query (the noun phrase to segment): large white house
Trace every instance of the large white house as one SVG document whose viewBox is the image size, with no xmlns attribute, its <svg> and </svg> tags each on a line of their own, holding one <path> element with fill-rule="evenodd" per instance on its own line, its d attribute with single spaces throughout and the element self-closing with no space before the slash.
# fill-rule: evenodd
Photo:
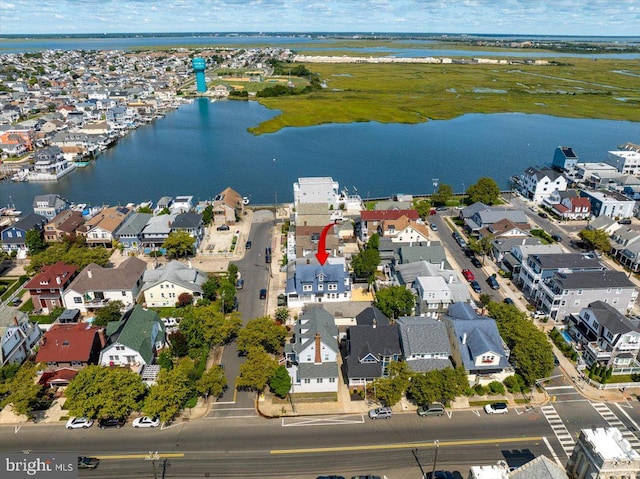
<svg viewBox="0 0 640 479">
<path fill-rule="evenodd" d="M 565 191 L 567 188 L 567 179 L 563 174 L 550 168 L 540 168 L 530 167 L 520 176 L 520 193 L 524 196 L 538 204 L 542 203 L 544 199 L 549 197 L 555 191 Z"/>
<path fill-rule="evenodd" d="M 337 358 L 339 353 L 338 340 L 338 330 L 333 316 L 321 307 L 315 306 L 306 310 L 299 318 L 295 326 L 295 342 L 285 344 L 285 354 L 286 366 L 292 381 L 291 393 L 322 392 L 337 392 L 339 369 L 337 363 Z"/>
<path fill-rule="evenodd" d="M 208 278 L 207 273 L 198 269 L 186 265 L 177 261 L 170 261 L 169 263 L 156 269 L 145 271 L 143 277 L 144 284 L 142 288 L 145 303 L 149 307 L 161 307 L 174 306 L 182 293 L 187 293 L 196 298 L 202 297 L 202 284 L 206 282 Z"/>
</svg>

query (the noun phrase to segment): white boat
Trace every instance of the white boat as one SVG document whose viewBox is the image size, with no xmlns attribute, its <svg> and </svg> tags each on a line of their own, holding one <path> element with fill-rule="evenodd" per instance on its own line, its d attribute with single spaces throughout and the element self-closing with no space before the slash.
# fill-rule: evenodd
<svg viewBox="0 0 640 479">
<path fill-rule="evenodd" d="M 22 211 L 17 210 L 14 208 L 6 208 L 3 214 L 5 216 L 20 216 L 22 215 Z"/>
<path fill-rule="evenodd" d="M 245 195 L 242 199 L 243 205 L 248 205 L 250 202 L 250 198 L 246 196 Z"/>
</svg>

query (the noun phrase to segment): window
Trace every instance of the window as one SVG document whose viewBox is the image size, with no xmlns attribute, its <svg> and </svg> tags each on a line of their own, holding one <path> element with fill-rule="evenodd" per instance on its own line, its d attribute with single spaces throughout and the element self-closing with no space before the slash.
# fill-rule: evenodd
<svg viewBox="0 0 640 479">
<path fill-rule="evenodd" d="M 481 362 L 484 363 L 492 363 L 494 359 L 493 356 L 489 355 L 483 355 L 481 358 Z"/>
<path fill-rule="evenodd" d="M 125 348 L 124 346 L 120 345 L 116 345 L 115 349 L 119 351 L 123 351 Z"/>
<path fill-rule="evenodd" d="M 312 291 L 312 285 L 308 284 L 304 284 L 303 287 L 303 292 L 308 292 Z"/>
<path fill-rule="evenodd" d="M 583 294 L 583 290 L 582 289 L 578 289 L 577 291 L 577 295 L 581 295 Z"/>
<path fill-rule="evenodd" d="M 323 286 L 325 286 L 321 283 L 319 283 L 317 287 L 318 291 L 322 291 L 323 290 Z"/>
<path fill-rule="evenodd" d="M 127 292 L 125 291 L 120 292 L 122 293 L 122 296 L 126 296 L 127 294 Z"/>
<path fill-rule="evenodd" d="M 311 383 L 310 382 L 310 379 L 304 379 L 304 383 L 307 384 Z"/>
<path fill-rule="evenodd" d="M 329 283 L 328 286 L 328 290 L 331 291 L 336 291 L 337 289 L 337 284 L 335 283 Z"/>
<path fill-rule="evenodd" d="M 311 360 L 311 355 L 309 355 L 311 354 L 307 355 L 306 360 L 308 362 L 312 361 Z"/>
<path fill-rule="evenodd" d="M 325 354 L 324 357 L 324 361 L 329 361 L 329 354 Z"/>
<path fill-rule="evenodd" d="M 7 236 L 8 238 L 12 238 L 13 237 L 13 233 L 11 232 L 7 232 Z"/>
<path fill-rule="evenodd" d="M 317 384 L 319 384 L 323 383 L 323 378 L 317 378 Z"/>
<path fill-rule="evenodd" d="M 329 378 L 329 383 L 335 383 L 335 378 Z"/>
<path fill-rule="evenodd" d="M 74 297 L 73 299 L 75 304 L 81 304 L 82 302 L 82 298 L 80 297 Z"/>
</svg>

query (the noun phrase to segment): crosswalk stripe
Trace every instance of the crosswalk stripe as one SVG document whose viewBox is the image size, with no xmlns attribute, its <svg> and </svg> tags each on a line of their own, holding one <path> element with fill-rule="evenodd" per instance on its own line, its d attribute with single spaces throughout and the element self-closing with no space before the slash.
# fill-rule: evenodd
<svg viewBox="0 0 640 479">
<path fill-rule="evenodd" d="M 546 405 L 541 408 L 544 415 L 567 457 L 569 457 L 575 445 L 575 442 L 572 436 L 569 432 L 561 418 L 554 407 L 550 405 Z"/>
<path fill-rule="evenodd" d="M 609 408 L 605 403 L 591 403 L 594 408 L 607 423 L 611 427 L 619 429 L 624 439 L 626 439 L 634 449 L 640 449 L 640 440 L 627 427 Z"/>
</svg>

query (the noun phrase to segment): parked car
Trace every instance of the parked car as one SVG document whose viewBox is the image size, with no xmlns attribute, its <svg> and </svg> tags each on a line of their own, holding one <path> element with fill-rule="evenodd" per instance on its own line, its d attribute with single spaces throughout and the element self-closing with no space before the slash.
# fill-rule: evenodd
<svg viewBox="0 0 640 479">
<path fill-rule="evenodd" d="M 245 245 L 245 249 L 251 249 L 252 245 L 252 242 L 251 241 L 247 241 Z"/>
<path fill-rule="evenodd" d="M 132 424 L 134 428 L 154 428 L 159 426 L 160 422 L 159 418 L 152 418 L 148 416 L 143 417 L 135 418 Z"/>
<path fill-rule="evenodd" d="M 359 475 L 357 476 L 352 476 L 352 478 L 350 479 L 381 479 L 381 477 L 376 475 Z"/>
<path fill-rule="evenodd" d="M 92 457 L 82 456 L 78 456 L 78 469 L 94 469 L 98 466 L 100 461 L 98 458 Z"/>
<path fill-rule="evenodd" d="M 448 210 L 448 207 L 446 206 L 438 206 L 437 208 L 436 206 L 436 211 L 444 211 Z"/>
<path fill-rule="evenodd" d="M 244 279 L 241 278 L 237 280 L 236 284 L 236 288 L 239 289 L 243 289 L 244 283 Z"/>
<path fill-rule="evenodd" d="M 452 472 L 439 470 L 439 471 L 432 472 L 428 472 L 425 476 L 426 479 L 453 479 L 454 477 L 453 473 Z"/>
<path fill-rule="evenodd" d="M 15 307 L 17 307 L 21 305 L 22 304 L 22 300 L 20 297 L 16 297 L 11 300 L 11 305 Z"/>
<path fill-rule="evenodd" d="M 492 289 L 497 290 L 501 287 L 500 286 L 495 276 L 496 275 L 492 275 L 487 278 L 487 282 Z"/>
<path fill-rule="evenodd" d="M 431 222 L 430 227 L 433 231 L 438 231 L 438 228 L 436 224 Z"/>
<path fill-rule="evenodd" d="M 540 218 L 547 219 L 548 217 L 548 215 L 547 214 L 543 212 L 539 212 L 538 215 Z"/>
<path fill-rule="evenodd" d="M 563 241 L 562 240 L 562 237 L 556 234 L 552 235 L 551 236 L 551 237 L 554 241 L 559 242 Z"/>
<path fill-rule="evenodd" d="M 218 232 L 219 231 L 227 231 L 231 228 L 228 225 L 224 224 L 222 225 L 221 225 L 216 228 Z"/>
<path fill-rule="evenodd" d="M 480 284 L 475 280 L 474 280 L 470 282 L 470 285 L 474 292 L 478 293 L 479 294 L 482 292 Z"/>
<path fill-rule="evenodd" d="M 477 268 L 481 268 L 482 266 L 482 264 L 480 260 L 474 256 L 475 257 L 472 257 L 470 261 L 471 261 L 472 265 Z"/>
<path fill-rule="evenodd" d="M 533 313 L 532 312 L 532 317 L 535 319 L 541 319 L 545 317 L 546 317 L 546 315 L 543 311 L 537 310 Z"/>
<path fill-rule="evenodd" d="M 113 428 L 120 428 L 126 424 L 126 420 L 122 418 L 107 418 L 103 419 L 99 419 L 99 425 L 100 429 Z"/>
<path fill-rule="evenodd" d="M 507 297 L 503 300 L 504 303 L 509 305 L 513 305 L 515 304 L 513 300 L 511 298 Z"/>
<path fill-rule="evenodd" d="M 620 220 L 619 219 L 618 224 L 624 225 L 628 225 L 632 224 L 632 222 L 630 218 L 624 218 Z"/>
<path fill-rule="evenodd" d="M 473 250 L 469 249 L 465 249 L 465 255 L 469 258 L 474 258 L 475 256 L 475 252 Z"/>
<path fill-rule="evenodd" d="M 466 280 L 470 282 L 471 281 L 475 280 L 475 277 L 473 273 L 468 269 L 463 269 L 462 272 L 463 275 Z"/>
<path fill-rule="evenodd" d="M 344 476 L 334 475 L 325 475 L 321 476 L 317 476 L 317 478 L 315 479 L 345 479 L 345 477 Z"/>
<path fill-rule="evenodd" d="M 66 424 L 66 429 L 74 429 L 83 428 L 85 429 L 91 427 L 94 421 L 86 417 L 71 417 Z"/>
<path fill-rule="evenodd" d="M 487 414 L 506 414 L 508 411 L 508 407 L 506 403 L 502 402 L 498 402 L 494 403 L 488 404 L 484 406 L 484 409 Z"/>
<path fill-rule="evenodd" d="M 278 307 L 282 307 L 287 305 L 287 298 L 285 294 L 281 293 L 280 293 L 277 298 L 277 305 Z"/>
<path fill-rule="evenodd" d="M 260 289 L 259 296 L 260 299 L 266 299 L 267 295 L 267 290 L 265 289 Z"/>
<path fill-rule="evenodd" d="M 390 407 L 378 407 L 380 408 L 373 409 L 368 412 L 368 416 L 372 419 L 376 419 L 381 418 L 390 419 L 392 415 L 392 411 Z"/>
<path fill-rule="evenodd" d="M 445 413 L 445 409 L 443 404 L 439 403 L 433 403 L 431 404 L 425 405 L 418 408 L 417 413 L 420 417 L 433 416 L 441 416 Z"/>
</svg>

